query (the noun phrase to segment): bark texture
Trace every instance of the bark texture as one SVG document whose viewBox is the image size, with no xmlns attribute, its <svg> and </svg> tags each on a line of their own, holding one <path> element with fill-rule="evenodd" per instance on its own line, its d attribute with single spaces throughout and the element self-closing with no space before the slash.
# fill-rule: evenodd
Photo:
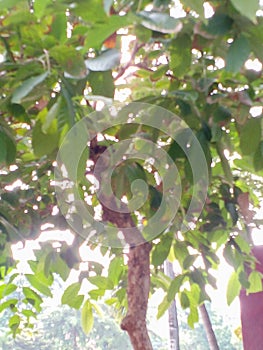
<svg viewBox="0 0 263 350">
<path fill-rule="evenodd" d="M 145 242 L 141 234 L 134 225 L 132 218 L 129 213 L 119 213 L 113 212 L 103 205 L 103 219 L 111 222 L 121 228 L 131 229 L 130 232 L 123 230 L 125 242 L 129 244 L 128 263 L 127 300 L 128 298 L 128 311 L 126 316 L 121 323 L 121 328 L 127 332 L 129 336 L 134 349 L 135 350 L 152 350 L 151 342 L 148 333 L 146 323 L 146 318 L 150 285 L 150 257 L 151 245 L 149 242 Z M 106 198 L 102 201 L 106 204 Z"/>
<path fill-rule="evenodd" d="M 107 197 L 102 194 L 100 198 L 103 213 L 102 217 L 103 221 L 107 221 L 117 226 L 123 234 L 125 243 L 129 245 L 128 260 L 128 275 L 127 288 L 128 310 L 126 315 L 121 324 L 121 328 L 127 332 L 130 338 L 134 350 L 153 350 L 148 333 L 146 323 L 146 318 L 150 285 L 150 258 L 151 244 L 145 241 L 140 232 L 135 226 L 134 222 L 127 208 L 126 204 L 122 203 L 120 208 L 116 205 L 114 196 Z M 91 142 L 90 153 L 90 157 L 94 162 L 95 166 L 98 159 L 105 150 L 105 147 L 98 147 L 95 139 Z M 103 172 L 107 167 L 107 157 L 105 157 L 105 161 L 101 162 L 97 168 L 96 177 L 100 183 L 103 181 Z"/>
<path fill-rule="evenodd" d="M 137 350 L 152 350 L 152 347 L 148 333 L 146 323 L 146 317 L 149 293 L 150 285 L 150 278 L 149 255 L 152 246 L 147 242 L 143 244 L 130 249 L 128 256 L 128 285 L 127 289 L 128 303 L 128 311 L 126 316 L 121 323 L 121 328 L 127 331 L 134 349 Z"/>
<path fill-rule="evenodd" d="M 204 326 L 207 338 L 209 345 L 209 349 L 212 350 L 220 350 L 218 345 L 217 340 L 214 333 L 212 326 L 205 304 L 204 304 L 199 307 L 199 308 L 203 321 Z"/>
</svg>

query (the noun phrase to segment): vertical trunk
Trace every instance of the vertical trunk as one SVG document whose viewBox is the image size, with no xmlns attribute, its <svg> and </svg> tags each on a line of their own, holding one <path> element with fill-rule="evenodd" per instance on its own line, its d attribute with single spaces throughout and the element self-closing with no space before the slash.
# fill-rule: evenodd
<svg viewBox="0 0 263 350">
<path fill-rule="evenodd" d="M 199 308 L 203 321 L 204 326 L 210 350 L 220 350 L 212 326 L 205 304 L 202 304 Z"/>
<path fill-rule="evenodd" d="M 174 300 L 171 305 L 168 311 L 169 327 L 169 336 L 170 350 L 180 350 L 179 339 L 179 328 L 178 323 L 177 312 L 176 301 Z M 166 259 L 165 266 L 165 272 L 167 276 L 173 279 L 174 278 L 174 274 L 173 267 L 172 263 L 167 260 Z"/>
<path fill-rule="evenodd" d="M 121 324 L 121 328 L 127 331 L 134 349 L 135 350 L 152 350 L 151 342 L 148 333 L 146 323 L 146 318 L 150 285 L 150 258 L 151 244 L 145 241 L 140 232 L 135 225 L 126 204 L 122 203 L 120 208 L 116 205 L 114 196 L 107 196 L 101 193 L 100 198 L 102 209 L 102 219 L 116 225 L 123 234 L 124 238 L 124 243 L 129 246 L 128 261 L 128 270 L 127 291 L 128 309 L 127 314 Z M 101 174 L 107 169 L 107 162 L 101 162 L 97 168 L 97 162 L 98 158 L 105 149 L 100 150 L 95 139 L 91 142 L 90 153 L 90 157 L 96 165 L 96 177 L 100 184 L 102 180 Z"/>
<path fill-rule="evenodd" d="M 129 259 L 128 264 L 128 285 L 127 289 L 128 303 L 128 311 L 126 316 L 121 323 L 121 328 L 127 331 L 134 349 L 135 350 L 152 350 L 151 342 L 147 330 L 146 321 L 146 317 L 150 283 L 150 278 L 149 255 L 152 246 L 148 243 L 143 243 L 143 244 L 130 249 L 128 256 Z"/>
<path fill-rule="evenodd" d="M 127 314 L 121 324 L 121 328 L 127 331 L 134 349 L 135 350 L 152 350 L 151 342 L 147 331 L 146 320 L 149 293 L 150 289 L 150 258 L 151 244 L 144 240 L 139 230 L 134 225 L 133 219 L 129 213 L 116 213 L 109 208 L 114 198 L 104 198 L 103 211 L 103 220 L 110 221 L 122 230 L 126 242 L 129 246 L 128 261 L 128 272 L 127 289 L 128 309 Z M 105 204 L 108 202 L 110 203 L 106 208 Z"/>
</svg>

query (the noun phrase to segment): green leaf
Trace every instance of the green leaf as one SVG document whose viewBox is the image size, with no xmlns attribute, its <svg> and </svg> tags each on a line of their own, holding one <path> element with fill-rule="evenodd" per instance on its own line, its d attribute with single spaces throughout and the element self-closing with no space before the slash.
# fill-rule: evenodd
<svg viewBox="0 0 263 350">
<path fill-rule="evenodd" d="M 113 98 L 115 89 L 114 83 L 111 71 L 99 72 L 93 72 L 91 71 L 88 76 L 88 80 L 92 89 L 93 96 L 94 95 L 98 95 Z"/>
<path fill-rule="evenodd" d="M 162 33 L 176 33 L 180 30 L 182 26 L 181 21 L 177 19 L 172 17 L 165 13 L 157 12 L 142 11 L 138 13 L 138 17 L 142 19 L 142 20 L 141 24 L 148 29 Z"/>
<path fill-rule="evenodd" d="M 169 308 L 171 303 L 171 302 L 168 301 L 166 295 L 163 300 L 159 305 L 158 308 L 157 319 L 161 318 Z"/>
<path fill-rule="evenodd" d="M 86 68 L 91 70 L 92 71 L 107 71 L 119 65 L 120 61 L 120 54 L 119 50 L 115 49 L 111 49 L 105 51 L 100 55 L 95 58 L 85 60 L 85 62 Z"/>
<path fill-rule="evenodd" d="M 250 254 L 251 250 L 251 248 L 249 242 L 239 235 L 240 236 L 235 237 L 235 241 L 238 245 L 242 252 L 247 253 L 245 254 Z"/>
<path fill-rule="evenodd" d="M 248 279 L 250 286 L 247 291 L 249 293 L 257 293 L 262 291 L 262 274 L 260 272 L 256 271 L 252 271 L 250 274 Z"/>
<path fill-rule="evenodd" d="M 8 127 L 2 126 L 0 126 L 0 164 L 2 163 L 11 164 L 15 161 L 16 155 L 16 143 L 11 132 Z"/>
<path fill-rule="evenodd" d="M 7 152 L 6 139 L 5 141 L 6 135 L 0 131 L 0 164 L 4 163 L 6 162 Z"/>
<path fill-rule="evenodd" d="M 49 288 L 38 279 L 36 275 L 34 275 L 26 274 L 25 276 L 32 286 L 33 287 L 43 294 L 47 296 L 52 297 L 52 294 Z"/>
<path fill-rule="evenodd" d="M 95 285 L 100 289 L 104 290 L 108 289 L 112 289 L 113 288 L 113 284 L 112 281 L 107 278 L 103 276 L 99 276 L 99 275 L 97 276 L 92 276 L 88 278 L 89 282 Z"/>
<path fill-rule="evenodd" d="M 241 129 L 240 134 L 240 147 L 243 155 L 249 155 L 257 150 L 259 144 L 261 139 L 261 122 L 260 118 L 250 118 L 246 123 Z"/>
<path fill-rule="evenodd" d="M 166 258 L 168 257 L 173 239 L 173 236 L 170 234 L 166 234 L 161 237 L 161 241 L 156 245 L 154 247 L 152 254 L 152 264 L 156 267 L 162 265 Z"/>
<path fill-rule="evenodd" d="M 176 295 L 179 291 L 185 277 L 184 275 L 177 275 L 172 281 L 169 288 L 167 295 L 167 300 L 170 302 L 174 300 Z"/>
<path fill-rule="evenodd" d="M 188 255 L 185 259 L 183 263 L 183 268 L 186 270 L 190 268 L 198 257 L 200 255 L 196 254 L 192 254 L 194 255 Z"/>
<path fill-rule="evenodd" d="M 0 306 L 0 313 L 4 310 L 8 308 L 10 308 L 12 310 L 18 302 L 18 300 L 14 298 L 10 299 L 9 299 L 6 301 L 1 303 Z"/>
<path fill-rule="evenodd" d="M 52 24 L 51 26 L 51 30 L 50 34 L 54 36 L 58 41 L 60 43 L 62 43 L 66 41 L 67 37 L 67 20 L 66 13 L 58 13 L 54 15 Z"/>
<path fill-rule="evenodd" d="M 55 46 L 50 49 L 49 53 L 51 57 L 55 59 L 62 69 L 65 72 L 72 78 L 81 79 L 85 77 L 87 73 L 86 68 L 83 57 L 82 56 L 80 52 L 76 50 L 73 46 L 61 45 L 57 45 L 59 46 Z"/>
<path fill-rule="evenodd" d="M 204 28 L 207 33 L 214 35 L 223 35 L 227 33 L 232 27 L 233 23 L 233 19 L 227 15 L 223 13 L 218 13 L 216 12 L 208 21 L 208 23 Z"/>
<path fill-rule="evenodd" d="M 243 36 L 241 36 L 235 40 L 231 45 L 228 51 L 226 58 L 226 70 L 230 72 L 235 73 L 239 72 L 243 65 L 247 59 L 250 53 L 250 48 L 249 41 Z"/>
<path fill-rule="evenodd" d="M 11 102 L 15 104 L 20 104 L 23 100 L 23 98 L 27 96 L 35 87 L 41 83 L 47 78 L 48 74 L 48 71 L 37 76 L 32 77 L 26 80 L 14 91 L 12 95 Z"/>
<path fill-rule="evenodd" d="M 153 275 L 151 278 L 153 285 L 154 285 L 159 288 L 161 288 L 165 291 L 168 291 L 169 287 L 170 289 L 171 280 L 170 278 L 160 271 L 159 270 L 157 275 Z"/>
<path fill-rule="evenodd" d="M 32 138 L 32 144 L 34 152 L 34 154 L 38 157 L 42 157 L 42 156 L 51 154 L 58 146 L 59 137 L 58 139 L 58 137 L 56 121 L 54 119 L 53 121 L 46 132 L 44 134 L 43 129 L 43 125 L 42 123 L 39 119 L 33 129 Z"/>
<path fill-rule="evenodd" d="M 193 306 L 191 307 L 190 308 L 190 312 L 187 319 L 188 321 L 189 326 L 192 328 L 194 328 L 195 322 L 196 324 L 199 320 L 198 308 Z"/>
<path fill-rule="evenodd" d="M 239 280 L 237 272 L 233 272 L 229 280 L 227 288 L 227 304 L 230 305 L 233 301 L 239 294 L 241 289 L 241 284 Z"/>
<path fill-rule="evenodd" d="M 180 302 L 183 309 L 185 309 L 189 307 L 190 306 L 190 302 L 187 293 L 186 295 L 186 291 L 185 293 L 184 291 L 180 293 Z"/>
<path fill-rule="evenodd" d="M 0 222 L 4 227 L 5 228 L 8 235 L 9 240 L 16 242 L 20 239 L 22 239 L 23 241 L 24 238 L 16 227 L 14 226 L 2 216 L 0 216 Z"/>
<path fill-rule="evenodd" d="M 17 288 L 17 286 L 11 283 L 9 284 L 4 284 L 0 286 L 0 299 L 4 298 L 3 297 L 8 295 L 14 292 Z"/>
<path fill-rule="evenodd" d="M 92 306 L 89 300 L 86 300 L 86 301 L 83 306 L 81 313 L 81 322 L 83 330 L 86 334 L 90 333 L 90 332 L 92 329 L 94 321 L 92 309 Z"/>
<path fill-rule="evenodd" d="M 61 300 L 62 304 L 66 304 L 73 308 L 78 309 L 79 309 L 83 301 L 84 297 L 83 295 L 78 295 L 81 286 L 82 285 L 78 282 L 71 284 L 64 292 Z"/>
<path fill-rule="evenodd" d="M 0 8 L 2 9 L 11 8 L 19 2 L 22 0 L 0 0 Z"/>
<path fill-rule="evenodd" d="M 68 277 L 70 272 L 70 269 L 66 263 L 60 256 L 56 254 L 56 255 L 53 259 L 51 266 L 51 271 L 54 272 L 58 273 L 59 275 L 65 282 Z M 47 258 L 48 260 L 48 255 Z M 50 256 L 49 259 L 51 258 Z"/>
<path fill-rule="evenodd" d="M 186 242 L 176 241 L 175 245 L 174 246 L 174 253 L 176 258 L 179 262 L 182 267 L 183 265 L 183 263 L 186 258 L 189 254 L 187 247 L 187 246 Z"/>
<path fill-rule="evenodd" d="M 256 13 L 259 8 L 259 1 L 257 0 L 249 0 L 251 1 L 243 0 L 231 0 L 231 2 L 236 9 L 244 16 L 256 23 Z"/>
<path fill-rule="evenodd" d="M 36 313 L 31 310 L 25 309 L 27 310 L 22 310 L 22 314 L 26 316 L 27 318 L 32 317 L 36 318 L 37 317 Z"/>
<path fill-rule="evenodd" d="M 263 48 L 262 44 L 263 38 L 263 24 L 261 21 L 261 23 L 255 26 L 251 26 L 247 32 L 245 34 L 248 38 L 250 45 L 256 57 L 262 62 L 263 62 Z"/>
<path fill-rule="evenodd" d="M 21 320 L 20 316 L 15 314 L 15 315 L 12 316 L 9 320 L 9 326 L 13 332 L 15 332 L 19 326 L 21 321 Z"/>
<path fill-rule="evenodd" d="M 41 310 L 41 306 L 39 306 L 43 303 L 43 299 L 40 296 L 40 295 L 30 288 L 28 287 L 23 287 L 23 292 L 27 301 L 32 305 L 34 306 L 37 312 L 40 312 Z"/>
<path fill-rule="evenodd" d="M 50 0 L 35 0 L 34 3 L 34 13 L 39 20 L 43 15 L 45 11 L 47 4 L 50 3 Z"/>
<path fill-rule="evenodd" d="M 121 28 L 125 27 L 132 23 L 133 23 L 133 19 L 127 15 L 125 16 L 112 15 L 112 16 L 106 18 L 103 22 L 99 23 L 95 23 L 89 30 L 87 34 L 87 38 L 85 44 L 85 48 L 88 49 L 92 48 L 99 49 L 104 41 L 111 35 L 116 31 Z"/>
<path fill-rule="evenodd" d="M 175 39 L 171 41 L 170 51 L 171 55 L 170 68 L 173 72 L 175 76 L 179 77 L 187 73 L 191 65 L 192 60 L 192 56 L 191 52 L 192 44 L 191 38 L 186 34 L 184 34 L 179 36 Z"/>
<path fill-rule="evenodd" d="M 122 274 L 124 269 L 123 262 L 123 258 L 117 257 L 115 257 L 110 263 L 108 270 L 108 277 L 112 282 L 114 285 L 115 286 L 118 284 L 120 277 Z"/>
<path fill-rule="evenodd" d="M 146 28 L 142 25 L 140 24 L 138 24 L 134 26 L 134 34 L 139 42 L 143 42 L 144 43 L 148 42 L 151 39 L 152 35 L 152 31 L 150 29 Z"/>
<path fill-rule="evenodd" d="M 253 161 L 254 167 L 256 171 L 259 171 L 263 169 L 263 142 L 262 140 L 259 144 L 254 156 Z"/>
<path fill-rule="evenodd" d="M 60 104 L 61 99 L 59 99 L 47 112 L 46 116 L 45 117 L 45 121 L 43 122 L 42 129 L 43 133 L 48 133 L 48 129 L 51 127 L 53 122 L 56 118 L 59 112 Z"/>
</svg>

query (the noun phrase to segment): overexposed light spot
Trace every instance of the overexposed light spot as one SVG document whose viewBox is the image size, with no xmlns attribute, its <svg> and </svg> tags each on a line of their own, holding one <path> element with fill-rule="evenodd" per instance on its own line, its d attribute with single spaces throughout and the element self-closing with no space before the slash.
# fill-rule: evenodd
<svg viewBox="0 0 263 350">
<path fill-rule="evenodd" d="M 216 68 L 221 69 L 225 67 L 225 62 L 222 58 L 218 57 L 216 58 L 215 59 L 215 64 Z"/>
<path fill-rule="evenodd" d="M 124 240 L 125 239 L 124 235 L 122 231 L 118 231 L 117 236 L 120 240 Z"/>
<path fill-rule="evenodd" d="M 125 35 L 127 36 L 122 36 L 121 41 L 121 62 L 119 63 L 123 64 L 128 63 L 131 59 L 131 51 L 130 46 L 132 42 L 136 40 L 136 37 L 133 35 Z"/>
<path fill-rule="evenodd" d="M 74 236 L 68 229 L 63 231 L 61 230 L 49 230 L 41 233 L 38 239 L 39 242 L 54 241 L 64 241 L 69 245 L 71 245 L 73 242 L 75 236 Z"/>
<path fill-rule="evenodd" d="M 204 10 L 205 19 L 206 18 L 211 18 L 214 14 L 215 13 L 213 7 L 208 3 L 210 2 L 206 2 L 203 4 Z"/>
<path fill-rule="evenodd" d="M 224 152 L 225 157 L 228 159 L 229 159 L 230 153 L 228 149 L 225 149 Z"/>
<path fill-rule="evenodd" d="M 258 116 L 262 115 L 263 111 L 263 107 L 261 106 L 253 106 L 255 107 L 251 107 L 249 113 L 250 111 L 250 114 L 254 117 L 260 117 Z"/>
<path fill-rule="evenodd" d="M 19 179 L 17 180 L 13 183 L 13 184 L 5 186 L 5 189 L 8 191 L 12 191 L 16 188 L 22 188 L 23 184 L 23 182 Z"/>
<path fill-rule="evenodd" d="M 131 94 L 132 92 L 130 88 L 125 88 L 123 89 L 115 89 L 114 101 L 115 100 L 121 102 L 125 102 Z"/>
<path fill-rule="evenodd" d="M 102 218 L 102 207 L 100 204 L 94 207 L 95 216 L 94 214 L 94 219 L 100 221 Z"/>
<path fill-rule="evenodd" d="M 157 63 L 160 64 L 168 64 L 168 60 L 166 55 L 160 55 L 162 56 L 158 57 L 158 59 Z"/>
<path fill-rule="evenodd" d="M 103 101 L 99 100 L 96 102 L 96 111 L 100 111 L 104 108 L 105 104 Z"/>
<path fill-rule="evenodd" d="M 10 165 L 9 169 L 10 171 L 14 171 L 18 169 L 18 166 L 14 164 L 15 165 Z"/>
<path fill-rule="evenodd" d="M 181 18 L 186 16 L 186 12 L 183 9 L 183 7 L 179 0 L 174 0 L 174 4 L 171 6 L 170 11 L 170 16 L 176 18 Z"/>
<path fill-rule="evenodd" d="M 62 244 L 59 242 L 53 242 L 52 245 L 53 248 L 56 249 L 61 248 Z"/>
<path fill-rule="evenodd" d="M 61 88 L 60 84 L 57 82 L 54 87 L 53 90 L 53 91 L 58 93 L 59 91 L 60 93 Z"/>
<path fill-rule="evenodd" d="M 123 196 L 121 199 L 122 202 L 126 204 L 128 204 L 128 201 L 127 196 Z"/>
<path fill-rule="evenodd" d="M 97 141 L 99 142 L 104 141 L 104 135 L 100 133 L 98 133 L 97 136 Z"/>
<path fill-rule="evenodd" d="M 153 9 L 153 4 L 147 4 L 149 5 L 145 6 L 145 11 L 152 11 Z"/>
<path fill-rule="evenodd" d="M 248 69 L 254 70 L 257 71 L 261 71 L 262 69 L 262 63 L 257 59 L 251 60 L 253 59 L 250 59 L 245 62 L 245 68 Z"/>
<path fill-rule="evenodd" d="M 58 206 L 54 206 L 52 209 L 52 216 L 54 216 L 58 214 L 59 213 L 59 209 Z"/>
</svg>

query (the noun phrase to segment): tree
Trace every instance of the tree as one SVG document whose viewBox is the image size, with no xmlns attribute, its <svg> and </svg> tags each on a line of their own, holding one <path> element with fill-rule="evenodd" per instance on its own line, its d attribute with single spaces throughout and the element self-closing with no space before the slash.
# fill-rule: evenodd
<svg viewBox="0 0 263 350">
<path fill-rule="evenodd" d="M 22 311 L 31 304 L 33 313 L 41 311 L 42 294 L 49 295 L 55 271 L 65 280 L 71 269 L 78 268 L 81 261 L 79 250 L 81 245 L 100 246 L 103 254 L 109 253 L 111 260 L 107 274 L 102 276 L 102 266 L 89 260 L 87 271 L 82 271 L 79 280 L 65 291 L 61 302 L 82 311 L 83 327 L 89 332 L 96 301 L 108 290 L 112 291 L 111 305 L 128 310 L 120 326 L 129 333 L 134 349 L 152 349 L 145 321 L 149 294 L 161 286 L 167 294 L 159 306 L 159 317 L 168 309 L 177 294 L 182 306 L 189 309 L 188 323 L 193 326 L 198 319 L 198 306 L 210 299 L 204 287 L 208 284 L 217 287 L 210 270 L 219 264 L 217 252 L 222 246 L 226 260 L 234 267 L 227 293 L 228 304 L 232 302 L 243 286 L 253 293 L 261 289 L 261 276 L 255 272 L 249 275 L 244 267 L 255 267 L 255 260 L 250 254 L 254 211 L 250 207 L 257 206 L 262 190 L 260 183 L 263 174 L 262 105 L 261 79 L 263 57 L 261 36 L 263 23 L 258 0 L 246 1 L 182 1 L 178 17 L 177 3 L 166 1 L 127 1 L 69 0 L 0 0 L 1 32 L 1 101 L 0 140 L 1 186 L 0 195 L 1 279 L 15 266 L 10 249 L 12 244 L 37 237 L 48 225 L 56 229 L 74 228 L 75 236 L 72 246 L 63 245 L 57 249 L 46 243 L 31 264 L 32 273 L 27 276 L 30 286 L 22 287 L 23 299 L 11 298 L 17 284 L 14 276 L 1 286 L 2 309 L 11 308 L 13 312 L 9 325 L 16 335 L 32 316 Z M 170 261 L 178 260 L 181 272 L 172 280 L 163 274 L 162 266 L 167 256 Z M 82 281 L 87 279 L 95 288 L 85 295 L 79 294 Z M 120 60 L 121 46 L 129 45 L 129 59 L 127 63 Z M 111 105 L 116 97 L 125 98 L 126 105 Z"/>
</svg>

